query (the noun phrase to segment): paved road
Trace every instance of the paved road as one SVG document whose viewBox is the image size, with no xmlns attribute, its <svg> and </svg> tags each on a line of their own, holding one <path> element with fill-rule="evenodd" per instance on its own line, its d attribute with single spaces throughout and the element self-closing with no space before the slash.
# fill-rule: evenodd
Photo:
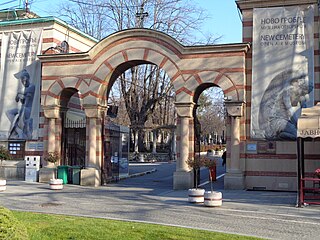
<svg viewBox="0 0 320 240">
<path fill-rule="evenodd" d="M 153 190 L 157 195 L 163 192 L 171 191 L 173 188 L 173 179 L 172 177 L 176 167 L 176 163 L 170 163 L 165 162 L 161 163 L 142 163 L 130 164 L 130 174 L 134 172 L 134 173 L 139 172 L 147 172 L 149 173 L 142 176 L 130 178 L 125 179 L 118 182 L 119 183 L 109 185 L 109 186 L 126 187 L 141 187 Z"/>
<path fill-rule="evenodd" d="M 171 191 L 173 188 L 173 174 L 176 168 L 176 162 L 163 162 L 161 163 L 131 163 L 129 169 L 130 175 L 134 175 L 141 172 L 149 172 L 144 176 L 140 176 L 137 178 L 131 178 L 123 180 L 117 183 L 117 185 L 126 186 L 144 186 L 149 188 L 153 188 L 159 192 L 164 191 Z M 210 189 L 209 178 L 209 172 L 207 168 L 201 168 L 199 186 L 208 190 Z M 223 177 L 225 172 L 225 168 L 222 164 L 222 158 L 217 158 L 217 166 L 216 177 Z M 223 189 L 223 180 L 218 182 L 214 183 L 214 189 Z M 152 174 L 148 173 L 152 172 Z"/>
<path fill-rule="evenodd" d="M 138 178 L 132 178 L 137 184 L 133 185 L 129 183 L 129 179 L 116 184 L 96 188 L 73 185 L 66 185 L 62 191 L 52 191 L 47 184 L 33 183 L 28 183 L 21 181 L 8 181 L 7 191 L 0 193 L 0 204 L 11 209 L 29 211 L 64 214 L 88 216 L 103 218 L 128 220 L 173 225 L 217 231 L 255 236 L 273 239 L 319 239 L 320 233 L 320 206 L 311 206 L 304 208 L 295 208 L 296 194 L 284 192 L 227 191 L 223 191 L 223 206 L 218 208 L 208 208 L 201 205 L 187 203 L 187 191 L 173 191 L 169 189 L 169 185 L 163 185 L 159 189 L 156 185 L 162 183 L 157 181 L 144 185 L 147 179 L 154 179 L 158 171 Z M 170 165 L 167 164 L 164 169 Z M 219 181 L 223 181 L 222 177 Z"/>
</svg>

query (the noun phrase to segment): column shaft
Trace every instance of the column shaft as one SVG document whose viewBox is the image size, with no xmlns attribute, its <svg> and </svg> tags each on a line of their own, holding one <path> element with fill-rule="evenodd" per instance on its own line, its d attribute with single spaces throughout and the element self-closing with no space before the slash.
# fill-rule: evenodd
<svg viewBox="0 0 320 240">
<path fill-rule="evenodd" d="M 172 146 L 171 144 L 172 150 L 172 155 L 173 159 L 170 160 L 176 160 L 176 135 L 175 131 L 176 130 L 172 131 Z"/>
<path fill-rule="evenodd" d="M 97 148 L 96 135 L 97 135 L 96 130 L 96 118 L 87 118 L 89 122 L 89 128 L 88 135 L 89 133 L 88 140 L 88 167 L 91 168 L 96 168 L 97 163 L 96 160 L 96 152 Z"/>
<path fill-rule="evenodd" d="M 225 189 L 244 189 L 244 179 L 243 170 L 241 169 L 240 154 L 240 117 L 236 116 L 231 116 L 231 122 L 230 133 L 231 135 L 230 144 L 228 144 L 228 147 L 227 151 L 230 152 L 230 159 L 229 163 L 227 160 L 227 165 L 226 174 L 224 178 L 224 185 Z"/>
<path fill-rule="evenodd" d="M 240 151 L 240 118 L 238 117 L 231 117 L 231 151 L 230 158 L 231 156 L 230 169 L 232 171 L 234 170 L 239 171 L 240 169 L 240 161 L 239 157 Z"/>
<path fill-rule="evenodd" d="M 55 131 L 55 118 L 49 118 L 48 121 L 48 152 L 54 152 L 56 149 Z"/>
<path fill-rule="evenodd" d="M 186 162 L 188 160 L 189 156 L 189 118 L 187 117 L 180 117 L 180 155 L 179 164 L 177 164 L 177 171 L 189 171 L 189 169 Z"/>
</svg>

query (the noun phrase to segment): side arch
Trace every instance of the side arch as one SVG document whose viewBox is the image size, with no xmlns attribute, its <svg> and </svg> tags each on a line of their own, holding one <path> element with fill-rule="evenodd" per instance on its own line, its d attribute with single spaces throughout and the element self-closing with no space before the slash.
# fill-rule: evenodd
<svg viewBox="0 0 320 240">
<path fill-rule="evenodd" d="M 186 84 L 180 87 L 176 92 L 177 96 L 177 100 L 183 102 L 192 102 L 200 90 L 200 93 L 207 88 L 212 86 L 216 86 L 221 88 L 225 96 L 228 96 L 228 99 L 238 102 L 244 100 L 244 91 L 243 81 L 239 82 L 238 80 L 233 80 L 225 71 L 221 70 L 217 70 L 211 71 L 206 70 L 204 71 L 198 71 L 192 74 L 185 79 Z M 240 72 L 233 76 L 237 79 L 244 79 L 244 73 Z"/>
<path fill-rule="evenodd" d="M 61 97 L 64 93 L 62 92 L 66 89 L 74 89 L 74 91 L 79 91 L 78 86 L 79 88 L 79 82 L 81 82 L 81 78 L 79 77 L 71 77 L 67 76 L 69 77 L 60 77 L 54 80 L 48 81 L 49 80 L 43 81 L 42 92 L 42 106 L 56 106 L 60 105 Z"/>
</svg>

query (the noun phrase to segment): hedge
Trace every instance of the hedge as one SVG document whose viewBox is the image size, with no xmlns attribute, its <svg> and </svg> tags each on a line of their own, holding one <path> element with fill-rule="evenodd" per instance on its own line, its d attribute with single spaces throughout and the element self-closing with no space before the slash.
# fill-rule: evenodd
<svg viewBox="0 0 320 240">
<path fill-rule="evenodd" d="M 0 207 L 0 239 L 7 240 L 25 240 L 29 239 L 26 228 L 14 217 L 11 211 L 1 206 Z"/>
</svg>

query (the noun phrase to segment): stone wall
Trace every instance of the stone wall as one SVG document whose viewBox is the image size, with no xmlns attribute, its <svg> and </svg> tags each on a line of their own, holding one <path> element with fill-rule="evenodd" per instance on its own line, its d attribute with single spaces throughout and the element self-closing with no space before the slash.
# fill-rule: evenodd
<svg viewBox="0 0 320 240">
<path fill-rule="evenodd" d="M 16 180 L 24 180 L 25 178 L 25 161 L 21 160 L 22 161 L 4 160 L 0 164 L 0 178 Z"/>
</svg>

